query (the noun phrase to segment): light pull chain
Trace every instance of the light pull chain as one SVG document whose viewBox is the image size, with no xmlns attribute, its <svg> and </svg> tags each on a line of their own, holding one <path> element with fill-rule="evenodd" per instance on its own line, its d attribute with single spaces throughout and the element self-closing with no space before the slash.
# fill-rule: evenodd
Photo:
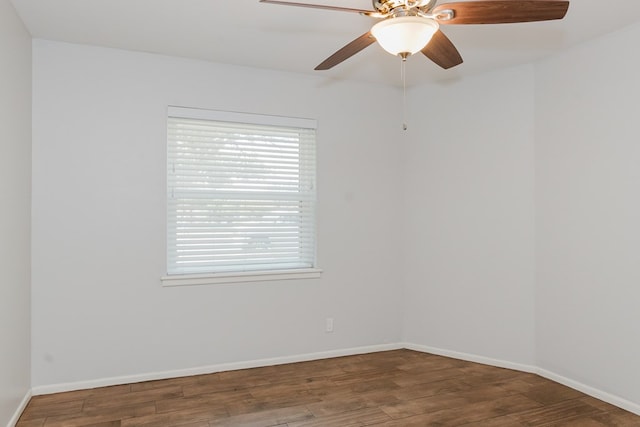
<svg viewBox="0 0 640 427">
<path fill-rule="evenodd" d="M 407 113 L 406 102 L 406 56 L 404 56 L 403 58 L 402 56 L 401 67 L 401 76 L 403 87 L 403 107 L 402 105 L 403 111 L 403 130 L 407 131 L 407 122 L 406 117 Z"/>
</svg>

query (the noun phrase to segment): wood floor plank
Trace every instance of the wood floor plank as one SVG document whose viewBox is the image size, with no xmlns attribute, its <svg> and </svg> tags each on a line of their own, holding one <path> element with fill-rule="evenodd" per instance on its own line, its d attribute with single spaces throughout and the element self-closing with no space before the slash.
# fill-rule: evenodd
<svg viewBox="0 0 640 427">
<path fill-rule="evenodd" d="M 109 408 L 123 406 L 130 406 L 135 404 L 180 397 L 183 397 L 182 386 L 174 386 L 158 388 L 142 391 L 135 391 L 114 395 L 105 396 L 96 394 L 85 399 L 83 411 L 89 413 L 100 408 Z"/>
<path fill-rule="evenodd" d="M 247 413 L 242 414 L 229 417 L 225 419 L 213 419 L 209 421 L 210 427 L 257 427 L 291 425 L 291 423 L 300 423 L 314 419 L 313 415 L 304 405 L 285 408 Z"/>
<path fill-rule="evenodd" d="M 527 426 L 543 426 L 564 423 L 581 418 L 588 418 L 591 416 L 599 414 L 601 411 L 597 408 L 577 399 L 573 399 L 551 405 L 547 405 L 531 410 L 515 414 L 512 416 Z"/>
<path fill-rule="evenodd" d="M 316 417 L 312 419 L 299 422 L 289 422 L 287 427 L 360 427 L 381 424 L 391 420 L 384 412 L 377 408 L 366 408 L 361 410 L 340 413 L 322 417 Z"/>
<path fill-rule="evenodd" d="M 431 381 L 423 383 L 411 384 L 401 387 L 395 390 L 390 391 L 390 393 L 399 400 L 404 401 L 423 397 L 427 397 L 441 394 L 454 393 L 472 389 L 472 386 L 464 382 L 463 377 L 456 377 L 448 379 L 442 379 L 435 381 Z"/>
<path fill-rule="evenodd" d="M 560 384 L 548 382 L 550 383 L 541 384 L 531 387 L 529 390 L 522 392 L 522 394 L 536 401 L 546 405 L 558 403 L 566 400 L 575 399 L 581 397 L 582 393 Z"/>
<path fill-rule="evenodd" d="M 199 408 L 195 410 L 183 411 L 178 411 L 159 414 L 155 413 L 149 414 L 142 416 L 126 418 L 122 420 L 122 427 L 139 427 L 143 426 L 164 427 L 173 427 L 197 423 L 203 424 L 208 422 L 213 419 L 227 419 L 229 415 L 225 412 L 221 412 L 220 408 Z"/>
<path fill-rule="evenodd" d="M 38 405 L 55 404 L 62 402 L 83 400 L 93 395 L 108 396 L 123 394 L 131 391 L 131 384 L 126 384 L 124 385 L 120 385 L 96 388 L 73 391 L 45 395 L 33 396 L 30 402 Z"/>
<path fill-rule="evenodd" d="M 162 413 L 178 411 L 187 411 L 204 407 L 211 408 L 220 407 L 223 412 L 227 413 L 226 405 L 232 403 L 251 399 L 252 395 L 246 390 L 238 390 L 240 391 L 219 392 L 187 396 L 170 397 L 161 399 L 155 401 L 157 413 Z"/>
<path fill-rule="evenodd" d="M 551 424 L 546 424 L 545 427 L 605 427 L 618 426 L 615 424 L 604 424 L 592 418 L 592 417 L 587 416 L 568 420 L 556 422 Z"/>
<path fill-rule="evenodd" d="M 406 375 L 397 375 L 394 382 L 400 386 L 404 387 L 416 384 L 422 384 L 432 382 L 437 382 L 443 380 L 449 380 L 455 378 L 465 377 L 465 373 L 459 368 L 445 368 L 447 369 L 431 370 L 423 372 L 419 372 L 419 370 L 414 370 L 416 372 L 408 371 Z"/>
<path fill-rule="evenodd" d="M 459 427 L 480 427 L 478 426 L 487 427 L 524 427 L 525 425 L 519 422 L 509 415 L 500 416 L 493 418 L 484 419 L 479 422 L 475 421 L 467 424 L 463 424 Z"/>
<path fill-rule="evenodd" d="M 125 404 L 121 404 L 117 406 L 100 406 L 88 408 L 84 408 L 81 414 L 73 416 L 75 418 L 84 418 L 91 417 L 95 419 L 121 419 L 133 417 L 150 414 L 156 412 L 156 406 L 154 401 L 148 401 L 144 402 Z M 47 422 L 51 422 L 52 417 L 47 418 Z M 61 417 L 59 418 L 63 419 L 66 417 Z"/>
<path fill-rule="evenodd" d="M 174 386 L 182 386 L 186 385 L 189 386 L 202 383 L 207 383 L 216 380 L 214 375 L 198 375 L 157 380 L 135 383 L 130 385 L 130 392 L 136 392 L 143 391 Z"/>
<path fill-rule="evenodd" d="M 27 406 L 22 415 L 23 420 L 30 420 L 59 415 L 74 414 L 81 414 L 84 403 L 84 400 L 70 400 L 72 401 L 50 402 L 46 404 L 38 404 L 32 401 Z"/>
<path fill-rule="evenodd" d="M 428 402 L 429 408 L 422 407 L 422 419 L 427 423 L 424 425 L 454 426 L 458 426 L 473 423 L 480 425 L 487 420 L 508 414 L 512 412 L 518 412 L 541 406 L 537 403 L 523 396 L 517 395 L 512 395 L 496 400 L 467 404 L 464 400 L 455 404 L 451 401 L 447 409 L 439 409 L 440 405 L 432 406 L 434 402 Z M 398 418 L 397 415 L 392 418 Z"/>
<path fill-rule="evenodd" d="M 210 427 L 209 422 L 207 421 L 201 421 L 199 422 L 190 422 L 185 424 L 181 424 L 178 426 L 175 427 Z"/>
<path fill-rule="evenodd" d="M 640 427 L 640 417 L 569 388 L 536 375 L 407 350 L 384 352 L 155 381 L 32 397 L 16 427 L 123 427 L 142 426 L 165 427 L 335 427 L 364 426 L 408 427 L 440 426 L 516 427 L 531 426 L 560 427 Z"/>
<path fill-rule="evenodd" d="M 120 419 L 115 421 L 103 422 L 95 424 L 92 424 L 91 427 L 121 427 L 121 423 Z"/>
<path fill-rule="evenodd" d="M 350 394 L 352 393 L 346 393 L 341 396 L 335 396 L 331 399 L 324 400 L 306 405 L 307 409 L 317 418 L 338 414 L 346 412 L 351 412 L 379 406 L 377 404 L 370 400 L 360 396 L 355 397 Z"/>
<path fill-rule="evenodd" d="M 115 422 L 121 423 L 127 419 L 147 416 L 155 413 L 155 405 L 152 401 L 139 404 L 126 406 L 97 408 L 91 413 L 77 413 L 47 417 L 45 421 L 44 427 L 78 427 Z"/>
<path fill-rule="evenodd" d="M 22 427 L 43 427 L 45 422 L 46 418 L 39 418 L 41 419 L 23 420 L 21 418 L 20 425 Z"/>
<path fill-rule="evenodd" d="M 465 399 L 459 397 L 453 392 L 452 394 L 437 395 L 404 401 L 397 403 L 382 406 L 382 410 L 393 419 L 400 419 L 448 409 L 461 407 L 466 403 Z"/>
</svg>

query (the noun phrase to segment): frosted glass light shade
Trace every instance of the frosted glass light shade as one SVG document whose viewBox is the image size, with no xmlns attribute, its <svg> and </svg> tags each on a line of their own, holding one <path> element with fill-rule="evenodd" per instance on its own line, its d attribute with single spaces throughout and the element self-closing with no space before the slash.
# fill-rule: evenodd
<svg viewBox="0 0 640 427">
<path fill-rule="evenodd" d="M 387 19 L 376 24 L 372 27 L 371 32 L 383 49 L 394 55 L 405 54 L 413 54 L 419 51 L 427 45 L 439 27 L 438 23 L 431 19 L 414 16 L 406 16 Z"/>
</svg>

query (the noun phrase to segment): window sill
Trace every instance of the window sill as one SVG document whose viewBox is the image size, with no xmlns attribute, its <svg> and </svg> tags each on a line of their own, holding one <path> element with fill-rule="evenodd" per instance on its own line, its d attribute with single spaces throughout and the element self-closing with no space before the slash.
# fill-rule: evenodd
<svg viewBox="0 0 640 427">
<path fill-rule="evenodd" d="M 282 270 L 266 271 L 258 271 L 219 273 L 167 276 L 161 277 L 162 286 L 166 287 L 207 285 L 235 283 L 263 281 L 288 280 L 299 279 L 315 279 L 321 277 L 322 269 L 312 268 L 310 269 Z"/>
</svg>

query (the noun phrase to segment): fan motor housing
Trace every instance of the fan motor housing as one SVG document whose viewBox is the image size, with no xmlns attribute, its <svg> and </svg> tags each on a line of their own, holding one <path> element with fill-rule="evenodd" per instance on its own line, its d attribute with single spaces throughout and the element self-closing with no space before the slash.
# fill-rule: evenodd
<svg viewBox="0 0 640 427">
<path fill-rule="evenodd" d="M 372 0 L 373 5 L 374 9 L 382 13 L 386 14 L 398 8 L 419 8 L 423 10 L 428 10 L 432 8 L 435 4 L 437 0 Z"/>
</svg>

